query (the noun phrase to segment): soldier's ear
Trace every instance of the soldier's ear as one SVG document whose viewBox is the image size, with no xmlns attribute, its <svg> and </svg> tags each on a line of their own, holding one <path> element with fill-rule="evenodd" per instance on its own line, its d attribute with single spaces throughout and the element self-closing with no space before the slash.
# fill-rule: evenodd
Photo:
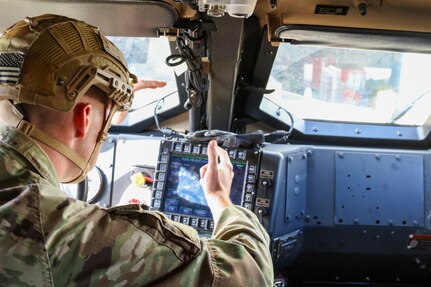
<svg viewBox="0 0 431 287">
<path fill-rule="evenodd" d="M 79 138 L 85 138 L 88 133 L 91 122 L 91 118 L 90 116 L 93 110 L 93 108 L 91 104 L 87 103 L 77 103 L 74 108 L 73 111 L 73 120 L 75 128 L 75 136 Z"/>
</svg>

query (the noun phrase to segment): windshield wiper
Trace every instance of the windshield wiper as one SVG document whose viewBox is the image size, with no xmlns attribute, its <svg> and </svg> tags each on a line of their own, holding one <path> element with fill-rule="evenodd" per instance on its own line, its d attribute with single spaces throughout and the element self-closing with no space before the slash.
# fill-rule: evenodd
<svg viewBox="0 0 431 287">
<path fill-rule="evenodd" d="M 135 112 L 149 106 L 154 104 L 161 101 L 160 100 L 160 99 L 164 99 L 169 96 L 178 92 L 179 91 L 175 91 L 171 92 L 163 96 L 156 100 L 150 102 L 142 106 L 136 108 L 132 108 L 127 112 L 131 113 Z"/>
<path fill-rule="evenodd" d="M 388 123 L 393 124 L 405 115 L 410 109 L 414 107 L 417 102 L 426 96 L 430 94 L 431 89 L 429 89 L 426 91 L 421 95 L 413 101 L 404 109 L 391 118 L 390 122 Z"/>
</svg>

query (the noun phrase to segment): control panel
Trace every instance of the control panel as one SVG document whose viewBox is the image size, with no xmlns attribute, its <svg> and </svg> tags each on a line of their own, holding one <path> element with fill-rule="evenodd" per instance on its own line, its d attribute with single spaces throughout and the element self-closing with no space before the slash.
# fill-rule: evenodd
<svg viewBox="0 0 431 287">
<path fill-rule="evenodd" d="M 152 209 L 162 211 L 173 220 L 191 226 L 202 233 L 211 233 L 214 227 L 214 221 L 206 200 L 204 193 L 199 181 L 200 177 L 199 169 L 208 162 L 207 157 L 207 145 L 202 143 L 196 143 L 181 141 L 163 140 L 160 144 L 159 158 L 157 163 L 153 185 L 153 191 L 151 205 Z M 255 204 L 256 187 L 258 180 L 258 169 L 261 152 L 253 149 L 227 149 L 228 153 L 233 166 L 234 176 L 231 189 L 230 197 L 233 203 L 253 211 Z"/>
</svg>

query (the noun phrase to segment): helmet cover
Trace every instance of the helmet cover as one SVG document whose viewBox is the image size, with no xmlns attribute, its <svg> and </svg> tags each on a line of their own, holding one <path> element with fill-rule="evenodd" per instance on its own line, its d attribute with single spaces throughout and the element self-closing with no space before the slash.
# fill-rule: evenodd
<svg viewBox="0 0 431 287">
<path fill-rule="evenodd" d="M 106 91 L 108 96 L 112 98 L 116 104 L 120 105 L 120 110 L 126 110 L 130 107 L 133 95 L 131 86 L 136 78 L 128 72 L 127 65 L 123 55 L 116 46 L 100 33 L 98 28 L 77 20 L 62 16 L 47 14 L 32 18 L 28 18 L 18 22 L 0 35 L 0 97 L 7 95 L 15 103 L 23 103 L 35 105 L 41 105 L 61 111 L 70 111 L 78 100 L 82 97 L 91 85 L 95 85 Z"/>
</svg>

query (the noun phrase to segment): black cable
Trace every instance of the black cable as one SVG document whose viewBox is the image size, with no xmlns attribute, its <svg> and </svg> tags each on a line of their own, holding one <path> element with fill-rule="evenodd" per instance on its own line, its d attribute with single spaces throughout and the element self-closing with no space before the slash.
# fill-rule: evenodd
<svg viewBox="0 0 431 287">
<path fill-rule="evenodd" d="M 185 137 L 185 134 L 180 132 L 178 132 L 170 128 L 162 127 L 160 125 L 159 118 L 158 120 L 157 110 L 159 106 L 160 102 L 170 95 L 173 93 L 171 93 L 169 94 L 164 96 L 159 99 L 156 103 L 154 110 L 154 117 L 157 128 L 161 131 L 164 136 L 170 138 L 173 136 L 180 136 Z"/>
<path fill-rule="evenodd" d="M 289 117 L 291 122 L 290 127 L 288 131 L 281 130 L 277 130 L 270 133 L 265 134 L 265 141 L 274 143 L 278 143 L 282 141 L 286 141 L 293 131 L 294 127 L 294 119 L 292 115 L 288 110 L 281 106 L 277 104 L 273 101 L 267 97 L 266 98 L 266 99 L 275 105 L 278 106 L 277 115 L 280 116 L 281 114 L 281 110 L 285 111 Z"/>
<path fill-rule="evenodd" d="M 202 65 L 201 58 L 194 56 L 192 51 L 182 36 L 178 36 L 176 42 L 180 54 L 175 54 L 171 55 L 166 58 L 166 64 L 171 67 L 177 66 L 185 62 L 187 63 L 188 69 L 190 73 L 190 82 L 195 89 L 203 93 L 208 91 L 209 86 L 207 77 L 203 70 Z"/>
</svg>

